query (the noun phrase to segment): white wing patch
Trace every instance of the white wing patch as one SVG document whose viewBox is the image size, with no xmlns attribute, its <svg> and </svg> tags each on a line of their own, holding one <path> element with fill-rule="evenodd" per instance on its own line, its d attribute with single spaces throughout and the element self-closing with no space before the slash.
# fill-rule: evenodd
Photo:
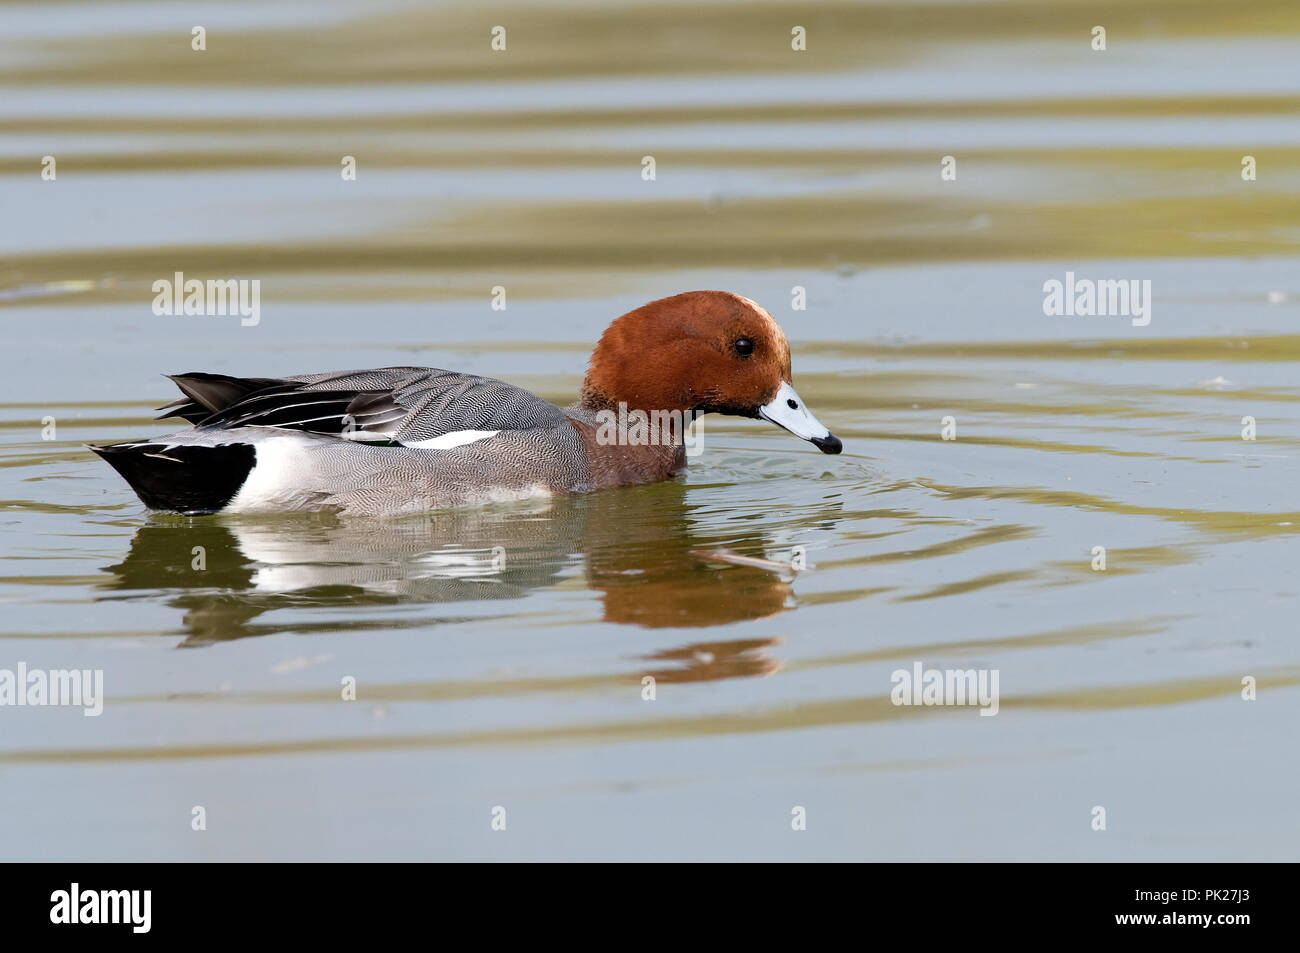
<svg viewBox="0 0 1300 953">
<path fill-rule="evenodd" d="M 392 440 L 392 435 L 388 434 L 371 432 L 360 429 L 354 430 L 344 430 L 339 435 L 342 439 L 360 443 L 386 443 Z"/>
<path fill-rule="evenodd" d="M 421 441 L 417 440 L 397 441 L 401 446 L 419 449 L 448 449 L 471 443 L 497 435 L 500 431 L 463 430 L 451 432 Z M 361 443 L 387 443 L 394 439 L 392 434 L 367 431 L 362 429 L 344 431 L 339 436 L 346 440 Z"/>
<path fill-rule="evenodd" d="M 446 433 L 423 441 L 406 441 L 401 444 L 409 448 L 426 449 L 448 449 L 468 444 L 497 435 L 500 431 L 465 430 Z"/>
</svg>

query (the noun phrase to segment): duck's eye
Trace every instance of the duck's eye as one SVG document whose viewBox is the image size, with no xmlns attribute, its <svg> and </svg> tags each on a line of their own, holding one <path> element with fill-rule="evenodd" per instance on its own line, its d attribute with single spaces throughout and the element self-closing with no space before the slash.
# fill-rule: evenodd
<svg viewBox="0 0 1300 953">
<path fill-rule="evenodd" d="M 753 353 L 754 345 L 751 339 L 744 337 L 736 339 L 733 346 L 738 354 L 743 357 L 748 357 Z"/>
</svg>

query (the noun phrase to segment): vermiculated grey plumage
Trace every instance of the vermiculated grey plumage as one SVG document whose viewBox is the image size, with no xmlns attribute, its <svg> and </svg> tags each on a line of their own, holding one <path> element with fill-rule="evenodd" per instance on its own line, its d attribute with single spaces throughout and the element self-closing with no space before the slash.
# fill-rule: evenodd
<svg viewBox="0 0 1300 953">
<path fill-rule="evenodd" d="M 195 373 L 172 377 L 187 397 L 160 409 L 194 422 L 194 428 L 142 442 L 114 445 L 115 453 L 148 453 L 156 468 L 151 506 L 206 513 L 180 489 L 196 479 L 203 454 L 157 455 L 160 447 L 212 448 L 245 445 L 255 448 L 257 465 L 229 506 L 235 512 L 258 508 L 329 509 L 369 515 L 396 514 L 552 492 L 585 489 L 590 483 L 581 439 L 564 410 L 523 389 L 498 380 L 433 368 L 394 367 L 269 378 L 241 378 Z M 417 446 L 422 442 L 469 431 L 471 442 L 445 447 Z M 182 504 L 169 508 L 160 494 L 171 482 Z M 483 473 L 494 474 L 490 486 L 484 484 Z"/>
</svg>

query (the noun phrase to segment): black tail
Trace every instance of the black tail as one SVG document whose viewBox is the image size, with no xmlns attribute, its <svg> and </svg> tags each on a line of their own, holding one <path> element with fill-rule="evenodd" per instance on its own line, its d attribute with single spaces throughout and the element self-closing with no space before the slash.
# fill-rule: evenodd
<svg viewBox="0 0 1300 953">
<path fill-rule="evenodd" d="M 89 448 L 106 460 L 130 485 L 145 505 L 152 509 L 189 514 L 205 514 L 219 511 L 229 504 L 246 480 L 255 463 L 255 448 L 249 444 L 232 444 L 210 447 L 189 445 L 171 446 L 161 443 L 125 443 Z"/>
</svg>

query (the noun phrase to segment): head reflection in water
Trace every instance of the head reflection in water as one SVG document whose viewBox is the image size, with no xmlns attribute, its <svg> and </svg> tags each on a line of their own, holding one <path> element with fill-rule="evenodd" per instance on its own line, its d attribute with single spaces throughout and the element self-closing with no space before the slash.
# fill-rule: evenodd
<svg viewBox="0 0 1300 953">
<path fill-rule="evenodd" d="M 601 596 L 603 621 L 653 628 L 710 626 L 771 616 L 794 604 L 789 584 L 770 571 L 753 567 L 708 565 L 690 551 L 736 545 L 735 540 L 691 534 L 684 504 L 684 486 L 670 483 L 572 498 L 434 513 L 431 518 L 381 522 L 299 514 L 263 519 L 154 517 L 138 531 L 123 562 L 110 567 L 102 589 L 114 591 L 171 589 L 171 605 L 183 611 L 184 646 L 283 632 L 371 631 L 377 624 L 362 611 L 366 605 L 424 604 L 429 610 L 409 617 L 409 625 L 418 627 L 492 616 L 491 601 L 541 595 L 578 570 L 588 589 Z M 651 656 L 678 673 L 681 665 L 705 678 L 768 673 L 776 664 L 761 654 L 762 640 L 743 644 L 714 643 Z M 277 612 L 274 621 L 257 618 L 273 609 L 314 609 L 310 621 Z"/>
</svg>

